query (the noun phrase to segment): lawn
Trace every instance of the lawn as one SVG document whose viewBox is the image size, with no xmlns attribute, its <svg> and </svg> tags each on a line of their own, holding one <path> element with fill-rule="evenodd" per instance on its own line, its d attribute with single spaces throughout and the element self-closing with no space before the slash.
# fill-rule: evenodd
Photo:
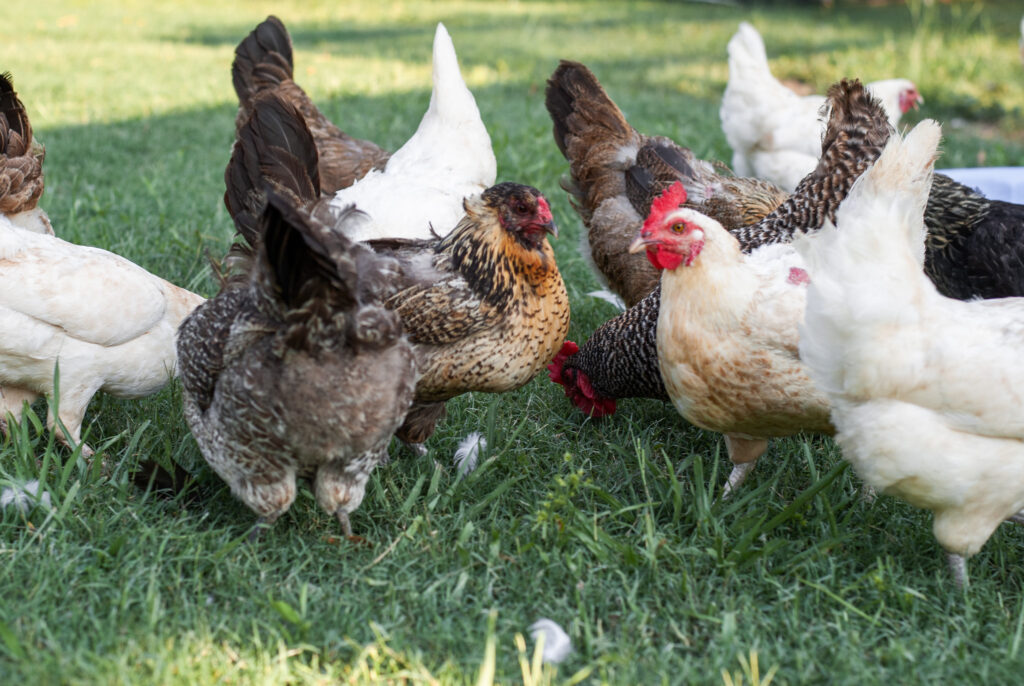
<svg viewBox="0 0 1024 686">
<path fill-rule="evenodd" d="M 106 458 L 91 465 L 60 448 L 31 420 L 0 446 L 0 480 L 43 478 L 54 508 L 0 516 L 0 684 L 370 683 L 696 683 L 751 682 L 750 658 L 777 683 L 992 683 L 1017 681 L 1024 665 L 1024 531 L 1005 524 L 969 564 L 972 585 L 963 592 L 951 583 L 927 514 L 885 496 L 868 505 L 832 441 L 813 437 L 776 441 L 737 498 L 716 503 L 727 469 L 721 437 L 686 426 L 671 407 L 652 401 L 624 401 L 615 417 L 593 422 L 571 408 L 559 389 L 542 376 L 514 394 L 460 396 L 421 460 L 393 446 L 391 464 L 376 470 L 352 524 L 370 545 L 350 545 L 304 486 L 293 507 L 256 546 L 244 542 L 254 517 L 206 467 L 182 417 L 178 384 L 140 402 L 97 396 L 86 419 L 87 440 Z M 116 251 L 166 278 L 209 296 L 216 292 L 206 256 L 223 254 L 234 231 L 223 205 L 223 171 L 234 134 L 235 101 L 229 73 L 234 46 L 269 12 L 283 18 L 295 42 L 296 78 L 341 128 L 395 150 L 412 133 L 429 100 L 430 48 L 435 22 L 445 21 L 495 147 L 500 179 L 530 183 L 548 194 L 562 233 L 554 246 L 573 304 L 571 339 L 582 340 L 615 309 L 586 295 L 599 284 L 576 249 L 581 225 L 557 183 L 566 166 L 553 142 L 543 101 L 544 81 L 562 56 L 588 64 L 639 130 L 671 136 L 705 158 L 730 159 L 716 113 L 727 76 L 725 44 L 742 18 L 762 30 L 776 75 L 801 80 L 820 92 L 841 76 L 912 78 L 927 101 L 909 120 L 933 116 L 945 125 L 943 166 L 1024 164 L 1024 71 L 1018 52 L 1020 5 L 1012 2 L 894 5 L 883 7 L 740 6 L 671 2 L 344 2 L 98 3 L 46 0 L 10 10 L 0 26 L 0 70 L 10 70 L 47 152 L 45 206 L 60 237 Z M 174 499 L 141 490 L 130 479 L 140 459 L 179 462 L 197 477 L 193 486 Z M 559 667 L 522 667 L 534 651 L 527 627 L 547 616 L 568 630 L 575 652 Z M 490 441 L 479 469 L 462 479 L 449 463 L 458 440 L 475 429 Z"/>
</svg>

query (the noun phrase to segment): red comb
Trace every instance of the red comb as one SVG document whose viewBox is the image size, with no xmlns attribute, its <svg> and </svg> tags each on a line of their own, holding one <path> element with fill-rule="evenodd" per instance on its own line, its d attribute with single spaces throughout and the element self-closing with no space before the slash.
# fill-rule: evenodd
<svg viewBox="0 0 1024 686">
<path fill-rule="evenodd" d="M 562 374 L 562 369 L 568 357 L 578 352 L 578 345 L 570 340 L 566 340 L 558 353 L 547 367 L 551 381 L 566 386 L 566 381 Z"/>
<path fill-rule="evenodd" d="M 660 223 L 664 216 L 675 210 L 687 201 L 687 194 L 685 189 L 681 182 L 676 181 L 657 198 L 652 202 L 651 209 L 648 216 L 643 225 L 643 231 L 646 232 L 653 229 L 655 225 Z"/>
</svg>

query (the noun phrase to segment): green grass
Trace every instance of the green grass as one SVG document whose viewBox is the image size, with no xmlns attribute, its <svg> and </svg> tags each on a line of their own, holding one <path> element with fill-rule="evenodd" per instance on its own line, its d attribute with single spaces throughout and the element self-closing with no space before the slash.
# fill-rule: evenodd
<svg viewBox="0 0 1024 686">
<path fill-rule="evenodd" d="M 951 585 L 926 514 L 885 496 L 868 506 L 831 440 L 812 438 L 777 441 L 737 498 L 715 503 L 726 468 L 720 437 L 685 426 L 672 409 L 655 402 L 624 402 L 611 420 L 587 421 L 569 407 L 557 388 L 541 377 L 514 394 L 457 398 L 424 460 L 394 450 L 392 464 L 377 470 L 352 524 L 372 545 L 341 544 L 337 522 L 318 509 L 308 488 L 257 547 L 243 542 L 253 517 L 206 468 L 181 416 L 177 385 L 141 402 L 96 397 L 87 417 L 88 440 L 106 456 L 107 471 L 58 449 L 30 418 L 0 449 L 0 479 L 44 478 L 55 509 L 0 517 L 0 683 L 478 683 L 498 682 L 722 683 L 725 669 L 735 683 L 752 653 L 776 683 L 1016 682 L 1024 665 L 1021 530 L 1003 526 L 969 565 L 973 583 L 965 593 Z M 334 121 L 350 132 L 395 149 L 411 134 L 428 101 L 430 42 L 436 20 L 446 21 L 496 148 L 500 179 L 528 182 L 547 193 L 564 234 L 555 247 L 573 305 L 572 339 L 583 339 L 614 310 L 584 295 L 598 284 L 575 249 L 581 226 L 556 183 L 566 167 L 551 139 L 542 87 L 561 56 L 590 65 L 637 128 L 674 137 L 704 157 L 730 158 L 716 115 L 726 77 L 725 44 L 741 18 L 762 29 L 776 75 L 806 80 L 820 92 L 843 74 L 872 79 L 904 74 L 915 80 L 928 102 L 918 114 L 949 122 L 942 166 L 1024 163 L 1024 71 L 1016 50 L 1021 7 L 1014 3 L 818 8 L 746 8 L 666 2 L 365 3 L 219 2 L 217 8 L 136 2 L 103 5 L 67 0 L 21 6 L 0 24 L 0 69 L 10 69 L 47 151 L 45 207 L 63 238 L 111 249 L 180 284 L 213 295 L 205 254 L 221 255 L 234 231 L 220 201 L 235 112 L 229 71 L 234 45 L 270 11 L 284 19 L 296 44 L 297 78 Z M 568 630 L 576 652 L 558 669 L 522 672 L 533 647 L 517 648 L 516 636 L 544 615 Z M 129 475 L 142 458 L 176 459 L 197 474 L 197 484 L 175 500 L 133 487 Z M 462 480 L 448 464 L 459 438 L 479 427 L 491 441 L 481 468 Z"/>
</svg>

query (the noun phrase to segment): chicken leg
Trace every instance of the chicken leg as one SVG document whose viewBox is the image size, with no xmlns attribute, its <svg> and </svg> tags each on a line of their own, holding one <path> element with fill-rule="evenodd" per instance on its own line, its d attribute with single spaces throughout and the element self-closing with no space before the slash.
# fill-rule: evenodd
<svg viewBox="0 0 1024 686">
<path fill-rule="evenodd" d="M 964 588 L 968 583 L 968 578 L 966 564 L 966 558 L 959 554 L 947 552 L 946 556 L 949 567 L 955 582 L 958 588 Z"/>
<path fill-rule="evenodd" d="M 15 425 L 20 423 L 25 403 L 31 404 L 39 395 L 35 392 L 14 388 L 0 386 L 0 431 L 9 436 L 10 428 L 7 419 L 9 413 L 12 417 Z"/>
<path fill-rule="evenodd" d="M 752 439 L 742 438 L 735 435 L 726 434 L 724 438 L 729 457 L 734 466 L 723 489 L 722 498 L 723 500 L 729 497 L 733 491 L 743 483 L 756 464 L 757 459 L 767 450 L 767 441 L 763 439 Z"/>
</svg>

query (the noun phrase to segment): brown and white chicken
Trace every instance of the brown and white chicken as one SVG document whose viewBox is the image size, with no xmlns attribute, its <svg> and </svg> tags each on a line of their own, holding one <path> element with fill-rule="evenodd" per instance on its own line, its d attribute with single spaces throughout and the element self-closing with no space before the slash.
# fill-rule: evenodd
<svg viewBox="0 0 1024 686">
<path fill-rule="evenodd" d="M 965 558 L 977 553 L 999 524 L 1024 509 L 1024 421 L 1019 410 L 1024 381 L 1019 361 L 1024 351 L 1024 298 L 964 302 L 943 297 L 922 270 L 926 232 L 923 220 L 940 133 L 939 125 L 926 119 L 903 140 L 895 135 L 878 161 L 855 186 L 837 214 L 836 224 L 797 242 L 796 247 L 806 258 L 811 280 L 799 351 L 818 386 L 832 401 L 832 417 L 843 454 L 868 484 L 934 512 L 934 535 L 948 553 L 954 577 L 961 586 L 966 580 Z"/>
<path fill-rule="evenodd" d="M 728 44 L 729 64 L 729 78 L 720 109 L 722 129 L 733 151 L 732 168 L 737 174 L 765 179 L 788 191 L 794 190 L 803 178 L 814 169 L 821 152 L 821 143 L 827 118 L 826 97 L 819 95 L 799 96 L 776 79 L 770 70 L 763 40 L 755 28 L 743 21 Z M 889 116 L 889 124 L 895 129 L 902 115 L 923 101 L 913 82 L 906 79 L 889 79 L 867 83 L 867 90 L 878 99 Z"/>
<path fill-rule="evenodd" d="M 42 191 L 42 148 L 32 140 L 27 117 L 13 90 L 9 76 L 0 79 L 0 169 L 0 262 L 0 332 L 0 427 L 6 431 L 8 416 L 19 422 L 25 405 L 44 395 L 51 401 L 47 425 L 53 430 L 57 416 L 65 430 L 56 434 L 60 441 L 74 447 L 81 443 L 81 426 L 88 403 L 98 390 L 123 398 L 141 398 L 162 388 L 176 373 L 175 334 L 180 321 L 204 299 L 154 275 L 118 255 L 96 248 L 71 244 L 53 236 L 47 216 L 36 204 Z M 81 444 L 82 455 L 90 456 L 93 450 Z"/>
<path fill-rule="evenodd" d="M 799 257 L 790 244 L 769 244 L 744 255 L 736 238 L 713 219 L 680 205 L 686 194 L 680 183 L 675 185 L 653 204 L 651 213 L 630 249 L 634 252 L 645 251 L 652 264 L 662 271 L 662 300 L 656 334 L 659 368 L 669 397 L 682 416 L 693 425 L 723 433 L 734 468 L 726 486 L 725 495 L 742 482 L 750 468 L 767 447 L 767 439 L 805 431 L 832 434 L 827 397 L 815 388 L 798 356 L 798 327 L 804 308 L 808 278 Z"/>
</svg>

